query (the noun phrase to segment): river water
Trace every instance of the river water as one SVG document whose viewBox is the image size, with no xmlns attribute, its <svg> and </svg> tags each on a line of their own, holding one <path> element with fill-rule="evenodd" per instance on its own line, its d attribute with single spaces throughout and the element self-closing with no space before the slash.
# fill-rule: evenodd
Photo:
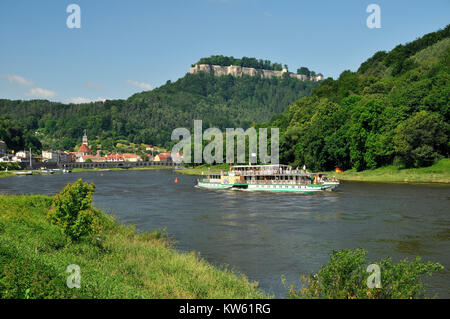
<svg viewBox="0 0 450 319">
<path fill-rule="evenodd" d="M 408 257 L 422 256 L 424 260 L 440 262 L 446 269 L 444 273 L 425 279 L 428 286 L 428 296 L 450 297 L 450 186 L 442 185 L 418 184 L 413 185 L 378 183 L 344 182 L 337 191 L 317 194 L 261 193 L 238 191 L 225 191 L 203 190 L 194 187 L 196 177 L 180 175 L 168 170 L 146 171 L 111 171 L 0 178 L 0 193 L 54 194 L 67 184 L 79 178 L 96 184 L 94 205 L 115 216 L 124 223 L 134 223 L 138 230 L 147 231 L 167 227 L 168 234 L 176 240 L 176 246 L 179 250 L 200 252 L 201 256 L 213 264 L 226 265 L 244 274 L 252 281 L 258 281 L 261 289 L 279 298 L 285 297 L 286 289 L 280 281 L 283 274 L 289 282 L 297 283 L 300 276 L 317 270 L 327 262 L 333 250 L 361 247 L 369 251 L 368 260 L 377 260 L 390 255 L 395 261 Z M 178 183 L 173 182 L 178 176 Z"/>
</svg>

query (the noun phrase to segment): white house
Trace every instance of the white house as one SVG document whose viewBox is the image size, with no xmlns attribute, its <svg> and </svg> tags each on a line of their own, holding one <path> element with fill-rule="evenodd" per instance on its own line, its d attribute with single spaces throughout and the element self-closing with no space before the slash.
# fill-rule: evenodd
<svg viewBox="0 0 450 319">
<path fill-rule="evenodd" d="M 58 152 L 56 151 L 50 150 L 46 150 L 48 151 L 42 151 L 42 157 L 43 161 L 51 163 L 55 163 L 58 162 Z"/>
</svg>

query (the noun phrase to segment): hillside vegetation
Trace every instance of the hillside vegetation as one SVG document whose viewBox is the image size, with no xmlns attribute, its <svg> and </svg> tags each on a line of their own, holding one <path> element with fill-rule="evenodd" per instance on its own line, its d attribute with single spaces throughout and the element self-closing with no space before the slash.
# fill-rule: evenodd
<svg viewBox="0 0 450 319">
<path fill-rule="evenodd" d="M 248 76 L 239 77 L 227 76 L 216 77 L 212 75 L 200 73 L 201 74 L 188 74 L 174 83 L 170 82 L 154 90 L 136 94 L 125 100 L 112 100 L 78 105 L 57 103 L 44 100 L 18 101 L 0 100 L 0 113 L 9 120 L 20 122 L 24 132 L 39 132 L 44 147 L 49 147 L 70 150 L 79 142 L 85 128 L 90 140 L 101 145 L 102 149 L 111 151 L 116 141 L 120 139 L 137 144 L 143 143 L 166 146 L 170 143 L 172 130 L 178 127 L 192 128 L 194 119 L 202 119 L 204 127 L 218 127 L 222 129 L 229 127 L 241 127 L 246 128 L 254 122 L 268 121 L 274 115 L 284 111 L 287 106 L 296 100 L 309 94 L 318 83 L 300 80 L 287 77 L 266 79 Z M 10 148 L 19 148 L 31 143 L 7 143 Z"/>
<path fill-rule="evenodd" d="M 422 167 L 431 165 L 440 159 L 449 157 L 450 109 L 449 105 L 450 89 L 450 25 L 445 29 L 432 33 L 405 45 L 400 45 L 389 52 L 379 52 L 362 64 L 357 72 L 344 71 L 337 80 L 327 79 L 307 97 L 295 102 L 282 114 L 275 116 L 267 126 L 282 128 L 281 149 L 281 161 L 298 166 L 305 164 L 308 168 L 315 170 L 331 170 L 335 168 L 360 170 L 371 169 L 393 164 L 402 167 Z"/>
</svg>

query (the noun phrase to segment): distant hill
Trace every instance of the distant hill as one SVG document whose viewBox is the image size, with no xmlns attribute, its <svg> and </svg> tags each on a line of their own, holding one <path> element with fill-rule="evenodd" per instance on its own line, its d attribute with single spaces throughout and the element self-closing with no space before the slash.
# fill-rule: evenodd
<svg viewBox="0 0 450 319">
<path fill-rule="evenodd" d="M 169 80 L 165 85 L 153 90 L 136 94 L 125 100 L 113 100 L 84 104 L 65 104 L 39 100 L 24 101 L 0 100 L 0 114 L 20 122 L 26 131 L 39 132 L 44 147 L 71 149 L 79 142 L 84 130 L 87 129 L 89 141 L 101 144 L 104 150 L 113 150 L 116 140 L 124 140 L 135 143 L 145 143 L 165 146 L 169 146 L 172 129 L 179 127 L 192 128 L 194 119 L 202 119 L 205 127 L 218 127 L 222 129 L 229 127 L 238 127 L 247 128 L 254 122 L 268 121 L 274 115 L 284 111 L 288 105 L 302 97 L 309 95 L 313 88 L 317 87 L 318 83 L 301 81 L 297 79 L 287 77 L 277 78 L 260 78 L 248 76 L 234 77 L 230 75 L 217 77 L 210 74 L 187 74 L 172 84 Z"/>
<path fill-rule="evenodd" d="M 358 170 L 369 169 L 392 164 L 398 164 L 407 167 L 429 166 L 443 157 L 449 157 L 450 109 L 450 25 L 444 29 L 426 35 L 412 42 L 398 46 L 389 52 L 380 51 L 361 65 L 357 72 L 344 71 L 337 80 L 327 79 L 307 97 L 303 98 L 289 106 L 285 112 L 274 117 L 271 122 L 261 126 L 273 126 L 282 128 L 281 147 L 281 161 L 298 166 L 304 165 L 315 170 L 331 170 L 337 167 L 344 169 L 354 168 Z"/>
</svg>

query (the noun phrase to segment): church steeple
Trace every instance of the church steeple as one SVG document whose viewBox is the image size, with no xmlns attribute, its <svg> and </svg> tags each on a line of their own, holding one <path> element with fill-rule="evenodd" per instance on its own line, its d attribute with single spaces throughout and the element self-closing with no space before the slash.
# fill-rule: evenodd
<svg viewBox="0 0 450 319">
<path fill-rule="evenodd" d="M 82 144 L 86 144 L 84 145 L 89 146 L 88 143 L 88 138 L 86 133 L 86 129 L 85 129 L 83 138 L 82 139 Z"/>
<path fill-rule="evenodd" d="M 77 157 L 81 157 L 89 154 L 91 151 L 88 146 L 88 138 L 85 129 L 84 134 L 84 135 L 82 139 L 82 143 L 77 153 Z"/>
</svg>

